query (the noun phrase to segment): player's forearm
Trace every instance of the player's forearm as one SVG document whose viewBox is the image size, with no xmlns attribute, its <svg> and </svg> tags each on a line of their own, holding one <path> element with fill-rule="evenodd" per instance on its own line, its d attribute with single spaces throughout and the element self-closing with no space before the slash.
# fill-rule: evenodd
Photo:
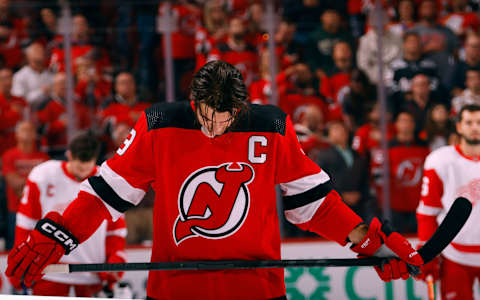
<svg viewBox="0 0 480 300">
<path fill-rule="evenodd" d="M 365 224 L 361 224 L 356 227 L 349 233 L 348 238 L 353 244 L 357 244 L 361 242 L 367 233 L 368 231 L 368 226 Z"/>
<path fill-rule="evenodd" d="M 80 191 L 77 197 L 67 208 L 63 214 L 63 217 L 65 221 L 65 227 L 77 238 L 80 243 L 89 238 L 98 228 L 105 219 L 110 219 L 111 217 L 107 209 L 100 199 L 84 191 Z"/>
<path fill-rule="evenodd" d="M 420 242 L 424 242 L 430 239 L 430 238 L 436 230 L 438 227 L 438 223 L 435 216 L 426 215 L 418 213 L 417 212 L 418 233 L 418 237 L 420 241 Z"/>
<path fill-rule="evenodd" d="M 358 225 L 362 223 L 362 219 L 346 205 L 336 191 L 332 190 L 326 197 L 323 203 L 320 205 L 312 218 L 309 222 L 297 225 L 302 229 L 314 232 L 326 238 L 337 242 L 342 245 L 344 245 L 348 242 L 347 238 L 351 240 L 349 236 L 351 233 L 356 241 L 360 236 L 358 229 Z"/>
</svg>

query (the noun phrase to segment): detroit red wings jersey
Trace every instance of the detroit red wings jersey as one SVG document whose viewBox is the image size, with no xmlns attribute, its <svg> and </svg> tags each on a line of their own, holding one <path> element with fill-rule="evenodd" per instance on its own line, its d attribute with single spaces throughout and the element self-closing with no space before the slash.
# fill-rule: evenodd
<svg viewBox="0 0 480 300">
<path fill-rule="evenodd" d="M 428 156 L 425 163 L 420 205 L 417 209 L 419 239 L 423 241 L 429 238 L 435 229 L 433 224 L 440 224 L 456 198 L 462 195 L 472 202 L 473 208 L 471 215 L 462 229 L 449 246 L 443 251 L 443 255 L 454 262 L 466 265 L 480 267 L 480 261 L 480 172 L 480 157 L 473 158 L 465 156 L 458 146 L 445 146 L 434 151 Z"/>
<path fill-rule="evenodd" d="M 76 196 L 80 188 L 81 182 L 74 178 L 66 169 L 66 162 L 54 160 L 50 160 L 39 165 L 32 169 L 31 173 L 29 174 L 23 196 L 17 213 L 16 234 L 15 238 L 17 243 L 26 239 L 30 231 L 34 229 L 37 221 L 44 217 L 50 211 L 57 211 L 62 213 L 65 209 Z M 114 239 L 118 237 L 122 239 L 126 238 L 126 228 L 123 216 L 120 216 L 119 220 L 115 222 L 111 221 L 104 221 L 93 235 L 85 242 L 78 246 L 76 250 L 68 255 L 63 257 L 59 262 L 66 263 L 104 263 L 107 259 L 107 254 L 110 250 L 108 244 L 110 237 L 112 246 L 119 245 Z M 71 274 L 49 274 L 44 276 L 43 279 L 56 282 L 71 284 L 96 284 L 100 283 L 99 278 L 93 273 L 75 273 Z M 120 256 L 125 256 L 121 253 L 116 254 Z M 90 175 L 93 175 L 98 171 L 96 170 Z M 123 249 L 114 249 L 116 250 L 123 251 Z"/>
<path fill-rule="evenodd" d="M 220 260 L 239 259 L 247 260 L 280 259 L 280 245 L 279 222 L 277 214 L 275 185 L 279 183 L 284 193 L 283 202 L 286 218 L 303 229 L 313 231 L 344 245 L 348 234 L 361 222 L 360 218 L 345 206 L 336 192 L 331 189 L 329 176 L 303 154 L 289 119 L 279 108 L 267 105 L 251 105 L 247 116 L 242 117 L 234 129 L 214 138 L 206 137 L 195 118 L 195 112 L 188 103 L 156 104 L 148 109 L 142 116 L 116 155 L 101 166 L 99 176 L 90 177 L 81 188 L 85 193 L 80 193 L 76 202 L 92 195 L 99 197 L 114 218 L 129 208 L 138 204 L 151 184 L 156 193 L 154 208 L 154 229 L 152 261 Z M 268 299 L 285 295 L 283 269 L 259 269 L 254 270 L 182 271 L 150 272 L 147 291 L 148 296 L 159 299 Z"/>
</svg>

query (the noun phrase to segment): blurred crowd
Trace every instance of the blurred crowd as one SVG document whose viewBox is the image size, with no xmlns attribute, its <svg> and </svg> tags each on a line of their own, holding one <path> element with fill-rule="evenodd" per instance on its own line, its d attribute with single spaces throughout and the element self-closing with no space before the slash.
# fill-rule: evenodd
<svg viewBox="0 0 480 300">
<path fill-rule="evenodd" d="M 393 224 L 401 232 L 416 232 L 415 212 L 420 194 L 423 162 L 427 154 L 438 147 L 457 142 L 455 115 L 464 104 L 480 103 L 480 21 L 478 0 L 384 0 L 382 12 L 374 14 L 374 0 L 275 0 L 275 33 L 270 37 L 264 0 L 209 0 L 141 1 L 125 0 L 71 1 L 72 17 L 70 62 L 66 64 L 63 35 L 66 30 L 57 1 L 0 0 L 0 147 L 2 178 L 0 185 L 0 235 L 10 239 L 10 230 L 29 170 L 46 159 L 63 159 L 67 143 L 67 129 L 89 130 L 102 141 L 102 161 L 111 156 L 126 137 L 143 110 L 153 103 L 165 101 L 165 32 L 171 32 L 175 100 L 187 101 L 190 78 L 205 62 L 221 59 L 235 65 L 242 73 L 250 93 L 250 102 L 258 104 L 274 103 L 290 115 L 304 151 L 333 177 L 334 186 L 346 203 L 367 220 L 382 213 L 384 180 L 388 175 Z M 137 243 L 151 235 L 151 226 L 142 222 L 150 213 L 151 200 L 127 216 L 130 243 Z M 380 121 L 382 116 L 387 120 L 389 174 L 383 174 L 385 156 L 382 150 Z M 69 117 L 67 103 L 67 73 L 71 66 L 74 116 Z M 383 115 L 378 98 L 376 85 L 380 82 L 386 86 L 387 114 Z M 284 224 L 286 236 L 300 235 L 297 230 Z M 270 38 L 275 41 L 274 52 L 267 49 Z M 377 40 L 381 34 L 383 51 L 379 51 Z M 278 70 L 274 79 L 271 75 L 271 68 Z M 275 87 L 277 99 L 272 100 L 272 91 Z M 381 76 L 379 70 L 380 61 L 384 67 Z"/>
</svg>

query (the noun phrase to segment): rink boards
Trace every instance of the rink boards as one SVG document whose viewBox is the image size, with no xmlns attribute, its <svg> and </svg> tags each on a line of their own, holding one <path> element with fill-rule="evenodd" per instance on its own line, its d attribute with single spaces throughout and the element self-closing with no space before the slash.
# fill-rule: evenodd
<svg viewBox="0 0 480 300">
<path fill-rule="evenodd" d="M 292 300 L 315 299 L 336 299 L 373 300 L 389 300 L 406 299 L 413 300 L 428 299 L 426 285 L 422 282 L 411 279 L 406 281 L 398 280 L 392 283 L 385 283 L 380 280 L 372 267 L 344 267 L 342 268 L 288 268 L 285 272 L 285 280 L 288 298 Z M 346 258 L 355 256 L 348 248 L 344 248 L 335 243 L 323 241 L 308 240 L 296 241 L 287 241 L 282 244 L 282 255 L 283 259 L 307 258 Z M 131 284 L 136 294 L 136 298 L 144 298 L 147 272 L 126 272 L 123 279 Z M 127 255 L 130 262 L 143 262 L 149 260 L 150 252 L 149 247 L 134 247 L 127 250 Z M 0 293 L 5 294 L 9 292 L 10 288 L 3 272 L 6 266 L 6 254 L 1 254 L 0 259 L 0 267 L 3 284 Z M 475 288 L 475 299 L 480 299 L 478 284 Z M 416 240 L 411 240 L 412 244 L 416 244 Z"/>
</svg>

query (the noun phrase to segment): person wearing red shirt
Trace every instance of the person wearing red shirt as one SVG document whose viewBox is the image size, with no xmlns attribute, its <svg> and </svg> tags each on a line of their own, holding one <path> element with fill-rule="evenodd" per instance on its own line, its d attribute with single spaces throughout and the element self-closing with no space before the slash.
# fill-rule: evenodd
<svg viewBox="0 0 480 300">
<path fill-rule="evenodd" d="M 11 70 L 7 68 L 1 68 L 0 73 L 0 143 L 3 147 L 0 147 L 0 156 L 6 150 L 16 145 L 15 137 L 15 127 L 18 122 L 23 119 L 28 112 L 27 102 L 22 98 L 11 95 L 12 81 L 13 75 Z"/>
<path fill-rule="evenodd" d="M 17 143 L 16 147 L 8 149 L 2 156 L 2 173 L 6 180 L 7 194 L 8 219 L 7 228 L 6 248 L 11 249 L 14 241 L 15 223 L 15 217 L 24 188 L 27 176 L 33 167 L 45 161 L 49 158 L 45 153 L 37 150 L 37 137 L 35 125 L 28 121 L 20 121 L 16 127 L 15 134 Z"/>
<path fill-rule="evenodd" d="M 420 196 L 421 181 L 423 170 L 423 164 L 427 155 L 429 154 L 429 149 L 427 143 L 416 136 L 415 123 L 415 118 L 413 114 L 407 111 L 403 111 L 398 114 L 395 121 L 396 135 L 389 143 L 390 197 L 390 206 L 392 210 L 392 219 L 393 227 L 403 233 L 412 233 L 416 232 L 416 217 L 415 213 L 419 202 Z"/>
<path fill-rule="evenodd" d="M 226 42 L 217 44 L 215 48 L 210 53 L 206 61 L 223 60 L 233 65 L 240 70 L 248 88 L 258 74 L 258 57 L 256 48 L 246 40 L 246 27 L 242 19 L 237 17 L 230 19 L 228 36 Z"/>
<path fill-rule="evenodd" d="M 85 16 L 81 14 L 75 14 L 72 19 L 72 25 L 71 44 L 72 42 L 71 53 L 72 64 L 73 66 L 75 61 L 79 56 L 90 55 L 95 61 L 95 67 L 98 74 L 102 74 L 109 71 L 111 67 L 110 59 L 106 51 L 102 49 L 99 42 L 95 40 L 91 33 L 91 29 Z M 54 40 L 54 45 L 51 54 L 49 68 L 57 72 L 61 72 L 65 71 L 65 55 L 63 47 L 63 36 L 57 35 Z"/>
<path fill-rule="evenodd" d="M 174 3 L 163 2 L 159 5 L 158 12 L 159 19 L 158 20 L 161 35 L 165 32 L 166 28 L 165 16 L 169 12 L 171 19 L 170 31 L 172 29 L 171 36 L 172 57 L 174 65 L 174 80 L 176 92 L 175 93 L 177 99 L 187 99 L 186 91 L 195 67 L 195 41 L 196 29 L 200 27 L 201 19 L 201 11 L 198 5 L 192 3 L 186 0 L 181 0 Z M 163 37 L 162 41 L 164 50 L 165 44 L 165 40 Z"/>
<path fill-rule="evenodd" d="M 67 147 L 67 122 L 74 122 L 75 128 L 78 129 L 86 129 L 90 127 L 91 121 L 91 116 L 87 107 L 79 101 L 74 98 L 74 119 L 70 120 L 69 121 L 66 109 L 66 94 L 65 85 L 66 77 L 65 73 L 58 73 L 54 75 L 52 88 L 52 92 L 50 98 L 43 109 L 39 110 L 36 115 L 43 132 L 48 153 L 53 158 L 64 158 L 64 154 Z"/>
<path fill-rule="evenodd" d="M 331 75 L 322 77 L 321 80 L 320 92 L 327 100 L 330 103 L 329 108 L 330 113 L 329 115 L 329 119 L 334 120 L 339 120 L 342 116 L 342 109 L 341 105 L 343 101 L 343 97 L 348 93 L 350 81 L 350 73 L 353 66 L 353 60 L 351 46 L 346 42 L 341 41 L 336 43 L 333 48 L 333 53 L 332 55 L 335 67 Z"/>
<path fill-rule="evenodd" d="M 353 243 L 351 250 L 364 256 L 371 256 L 384 245 L 391 249 L 400 259 L 389 259 L 382 267 L 375 268 L 381 279 L 388 280 L 410 277 L 406 264 L 423 265 L 423 260 L 404 237 L 383 225 L 375 217 L 368 227 L 342 200 L 339 194 L 332 188 L 330 177 L 302 152 L 289 117 L 275 106 L 249 104 L 247 90 L 239 70 L 224 61 L 209 62 L 195 74 L 191 87 L 191 103 L 183 102 L 156 104 L 144 112 L 122 146 L 112 158 L 103 163 L 97 175 L 90 177 L 81 184 L 78 195 L 61 214 L 54 211 L 47 213 L 26 240 L 22 241 L 9 254 L 6 275 L 24 283 L 28 287 L 43 276 L 42 272 L 47 265 L 58 262 L 64 254 L 73 255 L 105 220 L 116 220 L 127 210 L 139 204 L 151 185 L 155 190 L 156 196 L 153 216 L 155 226 L 151 261 L 240 260 L 277 260 L 281 257 L 279 223 L 277 209 L 276 186 L 280 185 L 284 193 L 282 201 L 286 218 L 301 229 L 315 232 L 344 246 L 349 242 Z M 147 286 L 147 297 L 154 299 L 286 299 L 284 269 L 243 269 L 239 270 L 195 270 L 150 271 Z M 53 234 L 48 235 L 44 228 L 51 228 L 73 242 L 66 245 Z"/>
<path fill-rule="evenodd" d="M 99 113 L 99 117 L 104 134 L 103 139 L 106 144 L 107 153 L 114 151 L 117 147 L 114 142 L 115 138 L 115 130 L 120 124 L 124 124 L 129 128 L 133 127 L 141 115 L 143 111 L 149 107 L 151 103 L 137 101 L 136 86 L 135 80 L 132 74 L 127 72 L 120 72 L 115 79 L 115 92 L 113 97 L 105 100 L 102 104 L 104 107 Z"/>
<path fill-rule="evenodd" d="M 207 61 L 208 55 L 217 43 L 225 42 L 228 31 L 228 15 L 226 6 L 224 4 L 223 0 L 209 0 L 204 3 L 203 18 L 203 26 L 197 28 L 195 37 L 196 66 L 195 71 L 198 71 Z"/>
</svg>

